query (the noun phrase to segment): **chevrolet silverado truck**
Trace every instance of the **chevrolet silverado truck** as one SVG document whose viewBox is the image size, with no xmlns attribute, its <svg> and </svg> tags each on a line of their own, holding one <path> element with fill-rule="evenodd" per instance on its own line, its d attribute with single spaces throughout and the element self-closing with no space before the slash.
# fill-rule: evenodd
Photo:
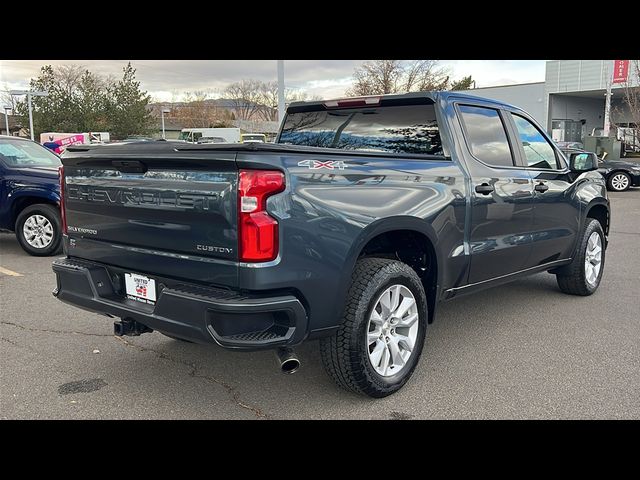
<svg viewBox="0 0 640 480">
<path fill-rule="evenodd" d="M 283 372 L 294 372 L 300 364 L 293 348 L 302 342 L 318 338 L 324 368 L 340 387 L 376 398 L 396 392 L 408 381 L 421 356 L 428 324 L 434 321 L 438 303 L 540 272 L 555 273 L 560 290 L 573 296 L 594 294 L 602 278 L 611 215 L 605 182 L 589 154 L 572 156 L 570 164 L 543 129 L 522 109 L 494 101 L 452 92 L 416 93 L 291 103 L 275 143 L 197 145 L 173 142 L 70 147 L 63 156 L 62 189 L 65 257 L 52 263 L 58 282 L 53 295 L 66 303 L 115 318 L 115 335 L 137 335 L 154 330 L 173 338 L 239 350 L 275 349 Z"/>
<path fill-rule="evenodd" d="M 0 229 L 14 232 L 21 247 L 28 253 L 35 256 L 48 256 L 61 253 L 62 248 L 62 225 L 59 205 L 60 201 L 58 171 L 61 164 L 59 157 L 46 148 L 33 141 L 17 137 L 2 135 L 0 139 Z"/>
</svg>

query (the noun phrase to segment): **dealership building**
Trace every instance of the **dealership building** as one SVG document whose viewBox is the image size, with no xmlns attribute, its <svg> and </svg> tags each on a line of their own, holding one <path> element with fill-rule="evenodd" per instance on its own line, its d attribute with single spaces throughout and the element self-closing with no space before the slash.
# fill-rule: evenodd
<svg viewBox="0 0 640 480">
<path fill-rule="evenodd" d="M 607 86 L 611 80 L 615 62 L 611 60 L 551 60 L 546 62 L 545 82 L 481 88 L 468 90 L 464 93 L 496 99 L 519 107 L 527 111 L 545 128 L 555 141 L 584 142 L 585 137 L 603 135 Z M 624 99 L 625 86 L 627 82 L 611 84 L 612 88 L 610 122 L 618 127 L 634 127 L 634 119 Z M 632 88 L 640 89 L 640 82 L 632 60 L 628 66 L 628 85 Z M 619 133 L 626 136 L 625 141 L 640 147 L 640 139 L 634 138 L 632 132 L 623 128 Z"/>
</svg>

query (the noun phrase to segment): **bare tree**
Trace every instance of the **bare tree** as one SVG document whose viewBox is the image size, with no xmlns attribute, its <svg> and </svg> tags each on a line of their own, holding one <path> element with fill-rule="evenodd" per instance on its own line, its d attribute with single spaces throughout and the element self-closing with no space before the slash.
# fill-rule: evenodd
<svg viewBox="0 0 640 480">
<path fill-rule="evenodd" d="M 417 91 L 444 90 L 448 88 L 449 82 L 449 75 L 446 69 L 438 67 L 438 62 L 434 60 L 418 60 L 409 62 L 404 65 L 403 76 L 406 80 L 402 86 L 402 90 L 408 92 Z"/>
<path fill-rule="evenodd" d="M 15 103 L 14 97 L 9 93 L 10 89 L 9 90 L 8 84 L 5 83 L 3 87 L 0 90 L 0 108 L 3 108 L 0 112 L 4 116 L 4 107 L 7 106 L 13 110 Z M 4 120 L 1 121 L 4 122 Z"/>
<path fill-rule="evenodd" d="M 228 86 L 224 91 L 225 97 L 231 101 L 237 118 L 241 120 L 252 120 L 277 121 L 278 109 L 278 84 L 276 81 L 266 82 L 250 79 L 234 83 Z M 285 89 L 285 103 L 290 103 L 294 101 L 306 100 L 308 95 L 303 90 L 295 89 Z"/>
<path fill-rule="evenodd" d="M 272 82 L 261 82 L 261 94 L 258 101 L 260 107 L 257 113 L 260 119 L 267 121 L 278 121 L 278 83 L 274 81 Z M 306 100 L 308 96 L 306 92 L 302 90 L 285 89 L 285 103 L 288 104 L 295 101 L 301 101 Z"/>
<path fill-rule="evenodd" d="M 186 126 L 194 128 L 201 128 L 224 127 L 231 126 L 231 113 L 221 108 L 216 104 L 216 100 L 212 99 L 212 94 L 209 90 L 201 91 L 186 92 L 182 95 L 183 99 L 181 102 L 175 101 L 178 96 L 178 92 L 172 92 L 172 100 L 169 104 L 157 103 L 153 106 L 153 115 L 160 118 L 160 109 L 169 107 L 170 111 L 164 118 L 176 120 Z"/>
<path fill-rule="evenodd" d="M 436 90 L 443 90 L 447 88 L 449 83 L 449 75 L 447 70 L 439 67 L 437 60 L 411 60 L 407 61 L 397 60 L 377 60 L 366 62 L 354 70 L 354 85 L 346 91 L 346 95 L 377 95 L 402 92 Z"/>
<path fill-rule="evenodd" d="M 625 90 L 625 102 L 629 111 L 630 123 L 632 122 L 635 126 L 630 126 L 627 128 L 632 128 L 636 145 L 636 146 L 640 146 L 640 60 L 634 60 L 630 62 L 630 70 L 627 81 L 624 88 Z M 635 77 L 635 83 L 631 78 Z"/>
<path fill-rule="evenodd" d="M 182 106 L 176 109 L 176 116 L 180 119 L 187 125 L 198 128 L 209 128 L 215 123 L 219 115 L 217 107 L 210 101 L 208 92 L 204 91 L 195 91 L 193 92 L 187 92 L 184 96 L 184 102 Z"/>
<path fill-rule="evenodd" d="M 225 95 L 233 104 L 236 118 L 242 120 L 251 120 L 261 109 L 261 101 L 263 97 L 263 86 L 261 81 L 249 79 L 245 79 L 231 84 L 225 89 Z"/>
<path fill-rule="evenodd" d="M 68 65 L 60 65 L 55 68 L 56 80 L 57 78 L 59 89 L 68 96 L 72 96 L 77 89 L 83 76 L 87 70 L 84 66 L 80 65 L 66 64 Z"/>
<path fill-rule="evenodd" d="M 353 75 L 354 79 L 354 84 L 347 92 L 348 95 L 366 95 L 396 93 L 399 89 L 398 86 L 402 69 L 401 64 L 399 60 L 375 60 L 377 61 L 367 62 L 356 68 Z"/>
<path fill-rule="evenodd" d="M 261 82 L 260 97 L 259 99 L 260 107 L 257 113 L 262 120 L 269 121 L 276 121 L 278 112 L 278 82 L 273 81 L 271 82 Z"/>
<path fill-rule="evenodd" d="M 640 60 L 631 60 L 627 80 L 622 86 L 623 96 L 623 101 L 622 105 L 612 106 L 611 117 L 611 124 L 619 136 L 623 132 L 623 141 L 630 143 L 636 147 L 640 147 Z M 616 121 L 612 121 L 615 117 Z"/>
</svg>

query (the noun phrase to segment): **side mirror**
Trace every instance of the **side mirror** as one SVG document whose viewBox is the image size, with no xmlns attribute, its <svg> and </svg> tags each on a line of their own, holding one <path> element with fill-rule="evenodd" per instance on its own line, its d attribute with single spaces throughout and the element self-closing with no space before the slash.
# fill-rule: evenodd
<svg viewBox="0 0 640 480">
<path fill-rule="evenodd" d="M 580 173 L 595 170 L 597 170 L 598 166 L 598 159 L 595 153 L 575 153 L 571 154 L 570 161 L 570 170 L 574 172 L 578 172 Z"/>
</svg>

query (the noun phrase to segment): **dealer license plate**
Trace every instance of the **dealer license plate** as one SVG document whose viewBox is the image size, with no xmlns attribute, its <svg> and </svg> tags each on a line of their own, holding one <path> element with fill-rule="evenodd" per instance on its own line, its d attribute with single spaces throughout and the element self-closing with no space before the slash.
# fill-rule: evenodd
<svg viewBox="0 0 640 480">
<path fill-rule="evenodd" d="M 125 283 L 127 298 L 149 304 L 154 304 L 156 300 L 156 291 L 155 280 L 139 274 L 131 273 L 125 273 Z"/>
</svg>

